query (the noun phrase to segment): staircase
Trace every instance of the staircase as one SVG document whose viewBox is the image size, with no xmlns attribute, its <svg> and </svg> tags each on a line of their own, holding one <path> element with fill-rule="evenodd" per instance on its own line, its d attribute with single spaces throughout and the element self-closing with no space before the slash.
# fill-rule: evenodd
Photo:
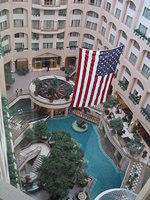
<svg viewBox="0 0 150 200">
<path fill-rule="evenodd" d="M 37 176 L 38 174 L 38 168 L 42 165 L 43 159 L 45 156 L 43 155 L 39 155 L 35 161 L 32 168 L 32 173 L 36 174 Z"/>
</svg>

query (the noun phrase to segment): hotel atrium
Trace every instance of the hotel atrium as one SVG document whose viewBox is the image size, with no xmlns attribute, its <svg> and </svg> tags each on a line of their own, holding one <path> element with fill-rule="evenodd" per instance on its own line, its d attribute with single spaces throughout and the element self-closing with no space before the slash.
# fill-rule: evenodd
<svg viewBox="0 0 150 200">
<path fill-rule="evenodd" d="M 0 200 L 35 200 L 120 200 L 150 200 L 150 0 L 0 0 Z M 90 64 L 90 71 L 86 73 L 86 67 L 80 52 L 83 51 L 82 56 L 89 59 L 86 63 L 98 62 L 93 55 L 106 52 L 110 53 L 120 47 L 124 48 L 108 86 L 101 83 L 101 88 L 95 86 L 95 90 L 100 92 L 96 97 L 92 88 L 92 94 L 83 96 L 90 87 L 86 80 L 88 74 L 94 85 L 93 74 Z M 78 105 L 76 108 L 72 107 L 72 102 L 75 97 L 75 90 L 84 105 L 88 102 L 97 102 L 103 96 L 98 105 L 94 103 L 84 107 L 80 106 L 79 100 L 75 99 Z M 77 83 L 79 79 L 79 65 L 84 66 L 83 74 L 82 91 L 78 89 Z M 91 58 L 87 58 L 90 52 L 94 52 Z"/>
</svg>

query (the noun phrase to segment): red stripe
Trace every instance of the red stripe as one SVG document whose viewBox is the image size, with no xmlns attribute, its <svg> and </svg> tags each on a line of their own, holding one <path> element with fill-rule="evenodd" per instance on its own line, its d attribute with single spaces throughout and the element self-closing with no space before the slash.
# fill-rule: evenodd
<svg viewBox="0 0 150 200">
<path fill-rule="evenodd" d="M 75 98 L 77 89 L 79 78 L 81 66 L 82 53 L 82 49 L 80 47 L 79 52 L 79 56 L 78 67 L 76 76 L 76 80 L 74 88 L 74 92 L 72 98 L 71 106 L 72 108 L 75 100 Z"/>
<path fill-rule="evenodd" d="M 112 80 L 114 73 L 111 78 L 110 82 L 107 93 L 106 97 L 106 101 L 107 101 L 109 93 L 109 92 L 111 85 Z"/>
<path fill-rule="evenodd" d="M 91 92 L 90 99 L 88 105 L 89 106 L 90 106 L 93 99 L 94 94 L 97 82 L 98 78 L 96 74 L 95 73 L 95 77 L 93 87 Z"/>
<path fill-rule="evenodd" d="M 84 84 L 86 71 L 87 67 L 88 60 L 89 54 L 89 50 L 86 50 L 85 55 L 84 62 L 84 66 L 83 70 L 82 79 L 80 87 L 80 90 L 77 102 L 76 107 L 79 107 L 80 102 L 82 94 Z"/>
<path fill-rule="evenodd" d="M 102 97 L 100 101 L 101 104 L 103 101 L 104 95 L 106 88 L 109 78 L 109 75 L 107 75 L 104 88 L 103 89 L 102 93 Z"/>
<path fill-rule="evenodd" d="M 104 77 L 103 75 L 100 81 L 99 88 L 98 89 L 96 98 L 94 102 L 94 105 L 97 105 L 98 98 L 100 94 L 101 87 L 103 82 Z"/>
<path fill-rule="evenodd" d="M 94 78 L 93 75 L 93 70 L 95 61 L 96 51 L 93 51 L 91 62 L 91 64 L 89 74 L 86 88 L 83 101 L 82 106 L 83 108 L 85 105 L 85 104 L 87 97 L 90 85 L 92 77 L 93 78 Z"/>
</svg>

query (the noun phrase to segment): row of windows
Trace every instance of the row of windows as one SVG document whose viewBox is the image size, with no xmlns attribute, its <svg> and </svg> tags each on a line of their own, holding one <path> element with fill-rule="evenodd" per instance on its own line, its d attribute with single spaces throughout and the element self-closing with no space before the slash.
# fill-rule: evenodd
<svg viewBox="0 0 150 200">
<path fill-rule="evenodd" d="M 53 48 L 53 43 L 43 43 L 43 48 L 46 49 Z M 63 49 L 63 42 L 57 42 L 56 45 L 56 49 Z M 39 50 L 39 43 L 32 43 L 32 49 L 35 50 Z"/>
<path fill-rule="evenodd" d="M 55 10 L 44 10 L 44 15 L 55 15 Z M 32 15 L 39 16 L 40 16 L 40 10 L 38 9 L 32 8 Z M 61 9 L 63 10 L 59 10 L 58 13 L 59 16 L 66 16 L 67 10 L 65 9 Z"/>
</svg>

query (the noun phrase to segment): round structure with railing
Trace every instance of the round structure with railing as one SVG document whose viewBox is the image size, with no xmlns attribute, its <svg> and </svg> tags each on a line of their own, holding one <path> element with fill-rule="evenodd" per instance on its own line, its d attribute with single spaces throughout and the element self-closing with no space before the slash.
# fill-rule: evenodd
<svg viewBox="0 0 150 200">
<path fill-rule="evenodd" d="M 39 80 L 41 84 L 39 88 L 38 94 L 36 91 L 36 86 L 33 81 L 31 84 L 30 82 L 29 89 L 30 97 L 32 102 L 41 107 L 42 107 L 55 110 L 56 109 L 60 109 L 67 108 L 69 107 L 71 102 L 74 83 L 73 81 L 66 81 L 65 77 L 64 77 L 52 75 L 50 76 L 45 76 L 39 77 Z M 52 83 L 53 80 L 54 82 L 55 87 L 58 83 L 57 90 L 53 91 L 49 88 Z M 65 88 L 68 87 L 69 89 L 69 93 L 65 94 Z M 53 97 L 51 94 L 49 93 L 53 93 Z M 55 79 L 57 83 L 55 84 Z M 53 86 L 52 88 L 54 88 Z"/>
<path fill-rule="evenodd" d="M 117 189 L 113 189 L 107 190 L 98 195 L 95 199 L 96 200 L 135 200 L 136 198 L 136 194 L 128 190 L 121 188 L 115 188 Z"/>
</svg>

